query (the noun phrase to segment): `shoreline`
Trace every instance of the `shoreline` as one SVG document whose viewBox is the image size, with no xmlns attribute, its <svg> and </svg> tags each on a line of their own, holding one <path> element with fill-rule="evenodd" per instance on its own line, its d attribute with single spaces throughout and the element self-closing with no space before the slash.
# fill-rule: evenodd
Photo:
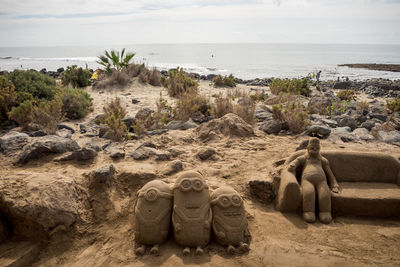
<svg viewBox="0 0 400 267">
<path fill-rule="evenodd" d="M 347 67 L 352 68 L 365 69 L 379 71 L 399 72 L 400 72 L 400 64 L 388 64 L 368 63 L 354 63 L 352 64 L 340 64 L 337 66 L 342 67 Z"/>
</svg>

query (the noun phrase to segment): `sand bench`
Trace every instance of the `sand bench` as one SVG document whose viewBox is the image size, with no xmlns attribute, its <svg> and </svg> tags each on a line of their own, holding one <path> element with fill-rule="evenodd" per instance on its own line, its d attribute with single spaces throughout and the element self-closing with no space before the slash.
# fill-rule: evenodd
<svg viewBox="0 0 400 267">
<path fill-rule="evenodd" d="M 329 160 L 330 166 L 342 190 L 339 194 L 332 193 L 332 213 L 342 215 L 353 215 L 383 217 L 400 217 L 400 162 L 392 156 L 381 153 L 366 153 L 354 152 L 322 151 L 321 154 Z M 301 211 L 301 190 L 299 184 L 302 170 L 300 166 L 296 171 L 296 176 L 287 170 L 288 164 L 298 157 L 304 154 L 304 151 L 299 151 L 289 157 L 286 161 L 281 174 L 281 178 L 276 201 L 277 209 L 283 212 L 294 211 Z"/>
</svg>

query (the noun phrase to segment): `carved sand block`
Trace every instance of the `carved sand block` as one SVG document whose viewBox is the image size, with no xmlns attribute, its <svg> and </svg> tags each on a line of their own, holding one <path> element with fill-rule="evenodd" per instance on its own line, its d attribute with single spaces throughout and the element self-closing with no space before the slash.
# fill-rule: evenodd
<svg viewBox="0 0 400 267">
<path fill-rule="evenodd" d="M 295 172 L 298 167 L 302 167 L 301 181 L 302 207 L 304 220 L 310 223 L 315 222 L 316 218 L 315 214 L 316 202 L 318 200 L 319 214 L 319 220 L 323 223 L 328 223 L 332 222 L 331 209 L 331 188 L 334 193 L 338 193 L 340 188 L 326 158 L 322 157 L 320 153 L 320 143 L 318 138 L 310 138 L 307 148 L 307 153 L 304 155 L 299 157 L 289 165 L 289 171 Z"/>
<path fill-rule="evenodd" d="M 135 208 L 135 239 L 138 244 L 135 253 L 142 256 L 145 252 L 145 245 L 153 246 L 150 250 L 151 254 L 159 254 L 159 244 L 160 244 L 166 241 L 169 233 L 172 209 L 172 200 L 173 198 L 171 189 L 166 183 L 160 180 L 153 180 L 144 185 L 137 193 L 137 202 Z"/>
<path fill-rule="evenodd" d="M 230 254 L 234 254 L 238 250 L 243 253 L 248 251 L 249 249 L 250 234 L 248 228 L 248 224 L 244 207 L 243 200 L 237 191 L 230 187 L 225 186 L 215 190 L 211 195 L 211 203 L 213 215 L 212 228 L 216 237 L 216 241 L 222 245 L 227 246 L 227 249 Z M 238 245 L 238 249 L 234 248 Z"/>
<path fill-rule="evenodd" d="M 190 255 L 190 247 L 195 247 L 197 256 L 203 254 L 203 247 L 207 245 L 210 239 L 212 212 L 210 208 L 210 199 L 208 187 L 200 173 L 192 171 L 188 171 L 180 174 L 173 188 L 174 202 L 172 217 L 174 236 L 177 243 L 185 247 L 183 251 L 183 255 Z"/>
</svg>

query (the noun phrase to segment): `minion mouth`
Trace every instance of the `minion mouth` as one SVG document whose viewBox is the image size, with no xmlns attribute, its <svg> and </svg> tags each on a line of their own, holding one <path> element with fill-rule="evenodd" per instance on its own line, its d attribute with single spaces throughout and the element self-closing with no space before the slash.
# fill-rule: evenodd
<svg viewBox="0 0 400 267">
<path fill-rule="evenodd" d="M 198 209 L 201 207 L 197 205 L 189 205 L 191 204 L 187 205 L 186 204 L 185 208 L 191 210 Z"/>
</svg>

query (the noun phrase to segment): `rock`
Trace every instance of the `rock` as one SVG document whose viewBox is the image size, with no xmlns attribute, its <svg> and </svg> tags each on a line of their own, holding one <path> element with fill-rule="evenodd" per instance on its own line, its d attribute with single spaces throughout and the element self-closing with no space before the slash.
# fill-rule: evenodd
<svg viewBox="0 0 400 267">
<path fill-rule="evenodd" d="M 80 129 L 80 133 L 82 133 L 82 134 L 87 132 L 86 125 L 87 124 L 81 124 L 79 125 Z"/>
<path fill-rule="evenodd" d="M 155 156 L 156 158 L 154 159 L 159 160 L 170 160 L 172 154 L 167 151 L 164 151 L 155 149 L 155 145 L 153 143 L 149 142 L 145 142 L 139 146 L 132 152 L 130 156 L 134 158 L 136 160 L 142 160 L 150 158 L 151 156 Z"/>
<path fill-rule="evenodd" d="M 163 167 L 162 172 L 163 174 L 168 176 L 176 173 L 183 170 L 183 165 L 181 161 L 179 160 L 175 160 L 173 161 L 168 163 Z"/>
<path fill-rule="evenodd" d="M 248 183 L 250 194 L 253 196 L 258 200 L 263 203 L 270 203 L 274 201 L 275 197 L 275 192 L 274 185 L 273 181 L 269 179 L 270 180 L 253 180 Z"/>
<path fill-rule="evenodd" d="M 66 154 L 59 157 L 54 160 L 56 161 L 63 161 L 74 160 L 83 161 L 90 160 L 96 157 L 97 155 L 97 151 L 90 147 L 83 147 L 83 148 L 76 150 L 72 152 L 67 152 Z"/>
<path fill-rule="evenodd" d="M 213 156 L 215 153 L 216 155 L 216 150 L 214 148 L 210 147 L 205 147 L 207 148 L 203 148 L 198 152 L 197 152 L 196 156 L 202 160 L 206 160 Z"/>
<path fill-rule="evenodd" d="M 124 158 L 125 156 L 125 151 L 121 148 L 113 147 L 109 150 L 110 152 L 110 157 L 113 159 L 117 159 Z"/>
<path fill-rule="evenodd" d="M 219 135 L 230 137 L 249 137 L 254 136 L 254 131 L 251 125 L 247 123 L 241 118 L 233 113 L 229 113 L 218 119 L 215 119 L 209 122 L 202 124 L 194 130 L 197 132 L 199 138 L 205 141 L 210 140 L 214 138 Z"/>
<path fill-rule="evenodd" d="M 387 143 L 393 144 L 396 143 L 400 143 L 400 133 L 397 131 L 388 131 L 390 132 L 382 131 L 378 131 L 377 134 L 377 139 Z"/>
<path fill-rule="evenodd" d="M 26 133 L 31 137 L 38 137 L 45 136 L 48 134 L 42 130 L 37 130 L 39 131 L 31 131 Z"/>
<path fill-rule="evenodd" d="M 351 84 L 351 82 L 349 81 L 339 81 L 335 82 L 335 83 L 333 87 L 333 89 L 346 89 L 350 88 Z"/>
<path fill-rule="evenodd" d="M 16 151 L 21 149 L 29 142 L 30 138 L 27 134 L 13 131 L 11 131 L 1 137 L 0 138 L 0 150 L 3 151 L 7 154 L 11 152 Z"/>
<path fill-rule="evenodd" d="M 376 124 L 375 121 L 371 120 L 368 120 L 364 122 L 361 124 L 361 128 L 362 127 L 370 131 L 371 131 L 371 130 L 375 125 Z"/>
<path fill-rule="evenodd" d="M 383 122 L 386 122 L 388 117 L 389 116 L 385 114 L 381 114 L 374 113 L 370 114 L 370 116 L 371 118 L 375 118 Z"/>
<path fill-rule="evenodd" d="M 268 134 L 276 134 L 280 132 L 282 128 L 282 123 L 278 120 L 266 120 L 260 125 L 259 129 L 263 131 Z"/>
<path fill-rule="evenodd" d="M 134 125 L 136 121 L 135 118 L 128 116 L 126 117 L 123 119 L 122 118 L 122 122 L 124 122 L 128 130 L 133 126 L 131 125 Z"/>
<path fill-rule="evenodd" d="M 140 103 L 140 101 L 136 99 L 132 99 L 132 104 L 136 104 Z"/>
<path fill-rule="evenodd" d="M 314 124 L 316 125 L 311 125 L 304 133 L 305 135 L 322 138 L 326 138 L 330 135 L 331 131 L 332 130 L 328 127 L 321 125 L 320 125 Z"/>
<path fill-rule="evenodd" d="M 138 120 L 146 120 L 154 111 L 149 108 L 145 107 L 145 108 L 140 109 L 135 116 L 135 119 Z"/>
<path fill-rule="evenodd" d="M 356 120 L 354 118 L 347 115 L 337 116 L 338 125 L 341 127 L 346 127 L 346 126 L 351 128 L 351 130 L 353 130 L 358 127 L 357 126 Z"/>
<path fill-rule="evenodd" d="M 64 72 L 64 68 L 62 67 L 57 69 L 57 73 L 61 73 Z"/>
<path fill-rule="evenodd" d="M 199 111 L 195 112 L 191 117 L 191 118 L 193 122 L 201 124 L 201 123 L 208 122 L 210 119 L 210 117 L 206 117 L 204 114 Z"/>
<path fill-rule="evenodd" d="M 62 130 L 60 129 L 64 129 L 69 130 L 73 135 L 75 132 L 75 130 L 70 126 L 66 124 L 57 124 L 57 129 Z"/>
<path fill-rule="evenodd" d="M 70 130 L 63 128 L 65 129 L 63 129 L 56 131 L 56 135 L 57 135 L 64 138 L 71 138 L 72 136 L 72 132 Z"/>
<path fill-rule="evenodd" d="M 349 142 L 354 141 L 359 139 L 359 137 L 352 133 L 351 132 L 351 128 L 349 127 L 337 127 L 339 128 L 334 128 L 331 130 L 330 139 L 334 141 L 341 140 L 344 142 Z"/>
<path fill-rule="evenodd" d="M 206 79 L 211 81 L 218 75 L 214 74 L 208 74 L 206 77 Z"/>
<path fill-rule="evenodd" d="M 255 117 L 260 121 L 271 120 L 273 119 L 273 116 L 271 112 L 264 110 L 260 109 L 256 109 L 254 112 Z"/>
<path fill-rule="evenodd" d="M 167 129 L 172 130 L 186 130 L 192 128 L 197 128 L 195 127 L 199 126 L 190 119 L 189 120 L 185 122 L 183 121 L 176 121 L 176 120 L 169 122 L 166 126 Z"/>
<path fill-rule="evenodd" d="M 168 129 L 159 129 L 150 131 L 145 132 L 147 133 L 147 135 L 151 136 L 164 134 L 164 133 L 168 132 Z"/>
<path fill-rule="evenodd" d="M 373 140 L 375 139 L 366 128 L 358 128 L 354 130 L 353 133 L 354 134 L 360 138 L 361 139 L 367 141 Z"/>
<path fill-rule="evenodd" d="M 63 176 L 59 172 L 49 173 L 44 177 L 42 173 L 36 173 L 32 172 L 25 176 L 18 176 L 2 177 L 0 184 L 0 208 L 8 220 L 12 223 L 13 231 L 18 237 L 38 240 L 47 238 L 56 227 L 62 227 L 68 230 L 77 220 L 79 216 L 79 212 L 85 204 L 81 202 L 83 193 L 80 188 L 72 178 Z"/>
<path fill-rule="evenodd" d="M 156 149 L 155 154 L 156 158 L 155 159 L 159 161 L 166 161 L 171 159 L 171 153 L 167 151 L 157 150 Z"/>
<path fill-rule="evenodd" d="M 322 118 L 324 119 L 320 119 L 321 122 L 329 126 L 330 127 L 334 128 L 338 126 L 338 123 L 334 120 L 328 119 Z"/>
<path fill-rule="evenodd" d="M 107 164 L 109 165 L 105 165 L 94 171 L 93 172 L 91 177 L 90 184 L 98 183 L 105 184 L 109 187 L 112 185 L 116 170 L 115 166 L 112 164 Z"/>
<path fill-rule="evenodd" d="M 36 159 L 45 155 L 52 154 L 59 154 L 80 149 L 79 145 L 74 141 L 70 139 L 57 136 L 58 135 L 47 135 L 47 136 L 35 138 L 31 144 L 25 146 L 23 151 L 18 157 L 17 164 L 23 164 L 27 163 L 30 159 Z"/>
<path fill-rule="evenodd" d="M 307 148 L 309 141 L 310 140 L 303 140 L 296 149 L 296 151 L 302 150 Z"/>
</svg>

